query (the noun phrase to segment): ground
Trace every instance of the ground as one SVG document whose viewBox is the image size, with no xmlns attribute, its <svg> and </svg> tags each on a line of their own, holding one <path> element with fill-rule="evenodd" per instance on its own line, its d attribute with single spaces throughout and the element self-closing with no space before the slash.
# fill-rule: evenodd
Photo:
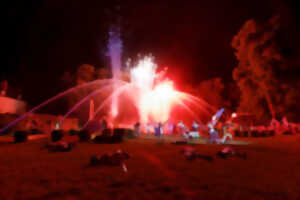
<svg viewBox="0 0 300 200">
<path fill-rule="evenodd" d="M 151 139 L 133 139 L 120 144 L 99 144 L 79 143 L 71 152 L 61 153 L 51 153 L 42 148 L 47 140 L 46 138 L 31 141 L 21 144 L 13 144 L 7 141 L 0 142 L 0 199 L 42 199 L 162 199 L 235 199 L 239 200 L 256 199 L 300 199 L 300 135 L 295 136 L 278 136 L 271 138 L 260 138 L 246 139 L 252 144 L 244 145 L 234 145 L 235 149 L 248 154 L 248 158 L 244 160 L 240 158 L 221 159 L 216 157 L 216 152 L 224 147 L 220 145 L 197 144 L 193 145 L 202 155 L 210 155 L 215 158 L 213 162 L 203 160 L 187 161 L 180 152 L 185 147 Z M 129 153 L 132 157 L 126 161 L 128 173 L 124 172 L 121 167 L 89 167 L 90 156 L 116 150 L 121 149 Z"/>
</svg>

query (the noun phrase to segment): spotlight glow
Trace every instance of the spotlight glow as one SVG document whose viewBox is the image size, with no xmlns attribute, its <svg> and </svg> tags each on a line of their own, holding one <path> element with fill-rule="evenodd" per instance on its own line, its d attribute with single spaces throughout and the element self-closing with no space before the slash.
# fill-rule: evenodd
<svg viewBox="0 0 300 200">
<path fill-rule="evenodd" d="M 151 90 L 153 86 L 156 75 L 156 71 L 157 65 L 153 62 L 153 58 L 151 57 L 145 57 L 145 58 L 139 61 L 137 65 L 138 66 L 133 67 L 130 72 L 131 83 L 132 83 L 140 88 L 140 89 L 145 90 Z"/>
<path fill-rule="evenodd" d="M 137 87 L 138 99 L 137 98 L 138 103 L 137 104 L 140 116 L 141 122 L 144 123 L 148 122 L 149 120 L 153 120 L 157 122 L 164 122 L 168 120 L 172 105 L 179 96 L 177 95 L 176 91 L 173 86 L 173 82 L 169 80 L 156 80 L 157 77 L 161 77 L 156 72 L 157 66 L 154 62 L 152 57 L 148 56 L 138 62 L 137 66 L 133 67 L 130 73 L 131 77 L 131 83 Z"/>
<path fill-rule="evenodd" d="M 127 85 L 114 89 L 114 96 L 116 96 L 120 105 L 112 103 L 111 108 L 112 120 L 117 120 L 118 116 L 121 116 L 127 108 L 129 102 L 132 102 L 136 109 L 138 116 L 139 123 L 145 124 L 149 122 L 160 123 L 158 122 L 164 123 L 169 120 L 173 120 L 178 117 L 183 117 L 182 113 L 188 110 L 188 114 L 195 119 L 198 118 L 195 113 L 199 109 L 206 111 L 206 109 L 209 105 L 202 100 L 189 94 L 176 90 L 174 87 L 173 81 L 166 78 L 166 68 L 159 72 L 157 72 L 157 65 L 154 61 L 154 58 L 150 56 L 146 56 L 139 60 L 136 65 L 131 65 L 130 59 L 127 63 L 127 67 L 130 68 L 129 75 L 130 77 L 130 81 Z M 125 121 L 130 119 L 126 113 L 126 117 Z M 193 111 L 188 107 L 193 106 Z"/>
</svg>

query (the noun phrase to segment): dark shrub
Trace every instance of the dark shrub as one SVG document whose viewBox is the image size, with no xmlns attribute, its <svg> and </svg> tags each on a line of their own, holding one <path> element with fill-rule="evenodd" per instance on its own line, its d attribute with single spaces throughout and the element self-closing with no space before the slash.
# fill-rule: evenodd
<svg viewBox="0 0 300 200">
<path fill-rule="evenodd" d="M 43 132 L 41 130 L 37 129 L 31 129 L 30 132 L 30 134 L 34 135 L 39 134 L 43 134 Z"/>
<path fill-rule="evenodd" d="M 110 136 L 98 135 L 100 136 L 96 136 L 93 141 L 98 144 L 104 144 L 104 143 L 108 144 L 117 143 L 121 143 L 123 140 L 123 138 L 119 136 Z"/>
<path fill-rule="evenodd" d="M 275 132 L 276 131 L 273 130 L 269 131 L 269 136 L 275 136 Z"/>
<path fill-rule="evenodd" d="M 107 141 L 108 136 L 98 135 L 93 139 L 94 144 L 95 143 L 100 144 L 106 143 Z"/>
<path fill-rule="evenodd" d="M 93 155 L 90 160 L 90 165 L 94 166 L 100 164 L 101 164 L 98 157 L 95 155 Z"/>
<path fill-rule="evenodd" d="M 113 135 L 121 135 L 123 137 L 126 135 L 127 129 L 123 128 L 115 128 L 113 131 Z"/>
<path fill-rule="evenodd" d="M 102 132 L 102 134 L 95 137 L 93 141 L 96 143 L 119 143 L 123 141 L 123 136 L 125 135 L 126 131 L 125 129 L 116 129 L 115 128 L 113 136 L 111 133 L 111 129 L 104 129 Z"/>
<path fill-rule="evenodd" d="M 284 130 L 283 135 L 292 135 L 292 132 L 288 130 L 289 131 L 285 131 Z"/>
<path fill-rule="evenodd" d="M 71 136 L 76 135 L 78 135 L 79 131 L 72 129 L 71 130 L 70 128 L 69 133 Z"/>
<path fill-rule="evenodd" d="M 257 132 L 257 137 L 262 137 L 262 132 Z"/>
<path fill-rule="evenodd" d="M 127 134 L 127 129 L 121 128 L 116 128 L 115 130 L 114 128 L 113 135 L 113 136 L 116 140 L 123 141 L 123 139 Z"/>
<path fill-rule="evenodd" d="M 79 141 L 81 142 L 85 142 L 90 140 L 90 136 L 89 132 L 85 130 L 82 130 L 78 132 Z"/>
<path fill-rule="evenodd" d="M 113 135 L 110 139 L 110 143 L 119 143 L 123 142 L 123 136 L 120 134 L 115 134 L 117 135 Z"/>
<path fill-rule="evenodd" d="M 60 141 L 63 137 L 63 132 L 60 130 L 55 130 L 51 132 L 51 138 L 52 142 L 56 142 Z"/>
<path fill-rule="evenodd" d="M 240 137 L 241 134 L 239 130 L 235 130 L 234 133 L 235 138 L 236 137 Z"/>
<path fill-rule="evenodd" d="M 12 128 L 9 128 L 5 130 L 6 131 L 0 132 L 0 135 L 8 135 L 12 133 L 13 132 Z M 5 126 L 6 125 L 0 125 L 1 128 Z"/>
<path fill-rule="evenodd" d="M 252 131 L 251 134 L 252 137 L 258 137 L 258 132 L 256 131 Z"/>
<path fill-rule="evenodd" d="M 112 134 L 112 130 L 107 128 L 103 130 L 102 133 L 103 136 L 111 136 Z"/>
<path fill-rule="evenodd" d="M 130 129 L 126 129 L 126 135 L 125 133 L 126 137 L 126 138 L 131 139 L 136 137 L 134 133 L 134 130 Z"/>
<path fill-rule="evenodd" d="M 186 141 L 174 141 L 176 142 L 172 142 L 171 144 L 180 145 L 185 145 L 189 143 Z"/>
<path fill-rule="evenodd" d="M 27 132 L 23 131 L 16 131 L 14 134 L 14 141 L 15 143 L 26 142 L 28 138 L 28 136 Z"/>
</svg>

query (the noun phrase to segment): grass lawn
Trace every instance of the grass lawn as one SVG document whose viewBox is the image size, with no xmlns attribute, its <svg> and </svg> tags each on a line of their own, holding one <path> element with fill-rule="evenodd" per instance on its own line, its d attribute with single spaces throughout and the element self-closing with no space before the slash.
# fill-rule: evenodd
<svg viewBox="0 0 300 200">
<path fill-rule="evenodd" d="M 245 160 L 234 157 L 227 159 L 216 158 L 216 152 L 224 146 L 218 145 L 197 144 L 193 145 L 201 154 L 214 156 L 214 162 L 199 159 L 194 161 L 187 161 L 180 152 L 185 146 L 179 145 L 173 145 L 166 142 L 162 143 L 152 139 L 132 139 L 120 144 L 101 144 L 79 143 L 71 152 L 59 153 L 54 153 L 42 148 L 47 140 L 46 138 L 31 141 L 21 144 L 12 144 L 6 141 L 0 142 L 0 200 L 11 199 L 89 199 L 135 199 L 139 200 L 146 199 L 231 199 L 242 200 L 253 199 L 257 200 L 262 199 L 291 199 L 300 200 L 300 135 L 296 136 L 279 136 L 268 138 L 242 139 L 252 143 L 247 145 L 235 145 L 234 148 L 242 152 L 246 152 L 249 157 Z M 88 166 L 91 155 L 112 152 L 120 148 L 132 156 L 126 162 L 128 173 L 124 172 L 121 167 L 92 167 Z"/>
</svg>

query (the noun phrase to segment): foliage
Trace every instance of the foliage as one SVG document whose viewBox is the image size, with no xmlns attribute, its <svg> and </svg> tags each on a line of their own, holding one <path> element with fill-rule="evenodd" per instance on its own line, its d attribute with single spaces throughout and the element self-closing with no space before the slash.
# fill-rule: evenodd
<svg viewBox="0 0 300 200">
<path fill-rule="evenodd" d="M 69 132 L 69 133 L 71 136 L 76 135 L 78 135 L 79 131 L 74 129 L 70 129 Z"/>
<path fill-rule="evenodd" d="M 287 115 L 291 118 L 295 118 L 295 114 L 290 108 L 296 105 L 297 99 L 299 99 L 299 95 L 295 91 L 297 83 L 297 79 L 293 78 L 289 74 L 284 72 L 292 68 L 290 61 L 292 58 L 285 54 L 284 55 L 284 49 L 288 48 L 281 42 L 288 31 L 286 28 L 281 26 L 281 19 L 278 15 L 265 22 L 261 22 L 253 20 L 247 21 L 242 27 L 238 34 L 233 38 L 232 47 L 236 50 L 235 54 L 239 62 L 238 66 L 233 70 L 233 78 L 237 83 L 241 91 L 240 103 L 238 111 L 254 113 L 258 121 L 268 121 L 272 117 L 280 117 Z"/>
<path fill-rule="evenodd" d="M 103 79 L 108 78 L 110 77 L 110 73 L 109 69 L 104 67 L 97 69 L 93 66 L 88 64 L 83 64 L 78 67 L 75 73 L 74 73 L 67 71 L 62 75 L 61 80 L 63 84 L 63 90 L 70 88 L 99 79 Z M 67 96 L 67 104 L 69 108 L 73 107 L 74 105 L 89 94 L 95 89 L 94 86 L 92 87 L 86 87 L 82 88 L 71 95 Z M 82 115 L 86 115 L 85 110 L 87 109 L 82 109 L 85 111 L 76 114 Z"/>
<path fill-rule="evenodd" d="M 96 77 L 98 79 L 106 79 L 111 77 L 112 76 L 111 74 L 111 70 L 107 67 L 102 67 L 95 71 Z"/>
<path fill-rule="evenodd" d="M 14 142 L 17 143 L 26 142 L 28 138 L 28 135 L 26 131 L 16 131 L 14 134 Z"/>
<path fill-rule="evenodd" d="M 197 85 L 196 86 L 186 85 L 185 86 L 182 90 L 187 93 L 191 94 L 200 98 L 204 100 L 210 105 L 216 108 L 222 107 L 227 104 L 224 98 L 224 92 L 225 86 L 221 78 L 217 77 L 212 79 L 205 80 L 201 82 Z"/>
<path fill-rule="evenodd" d="M 84 64 L 80 66 L 79 67 L 77 70 L 76 76 L 77 80 L 76 78 L 76 84 L 78 85 L 95 80 L 95 67 L 91 65 L 87 64 Z"/>
<path fill-rule="evenodd" d="M 213 79 L 207 80 L 200 83 L 197 88 L 201 97 L 205 100 L 211 105 L 216 107 L 217 108 L 223 107 L 224 105 L 224 101 L 222 93 L 223 93 L 225 87 L 223 82 L 221 78 L 215 78 Z"/>
<path fill-rule="evenodd" d="M 80 143 L 81 142 L 86 142 L 90 140 L 90 133 L 89 132 L 85 130 L 80 130 L 82 131 L 79 131 L 78 135 Z"/>
<path fill-rule="evenodd" d="M 55 130 L 51 132 L 51 138 L 52 142 L 57 142 L 61 140 L 62 139 L 64 135 L 62 131 L 60 130 Z"/>
</svg>

